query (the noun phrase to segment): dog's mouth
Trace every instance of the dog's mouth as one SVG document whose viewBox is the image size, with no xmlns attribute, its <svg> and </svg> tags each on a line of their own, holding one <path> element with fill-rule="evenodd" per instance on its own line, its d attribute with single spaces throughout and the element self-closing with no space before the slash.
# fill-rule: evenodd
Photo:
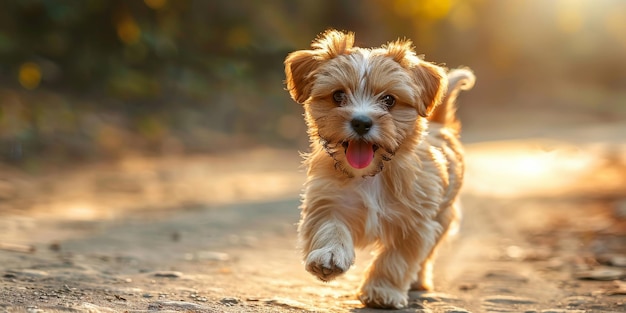
<svg viewBox="0 0 626 313">
<path fill-rule="evenodd" d="M 364 140 L 357 139 L 355 140 L 344 141 L 342 144 L 343 145 L 347 161 L 353 168 L 357 169 L 361 169 L 365 168 L 370 165 L 374 158 L 374 154 L 379 147 L 375 144 L 372 144 Z"/>
</svg>

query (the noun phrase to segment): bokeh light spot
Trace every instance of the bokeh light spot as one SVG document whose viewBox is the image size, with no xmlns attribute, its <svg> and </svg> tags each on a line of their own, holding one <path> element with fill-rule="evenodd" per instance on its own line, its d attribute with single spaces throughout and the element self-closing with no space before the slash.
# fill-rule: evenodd
<svg viewBox="0 0 626 313">
<path fill-rule="evenodd" d="M 34 89 L 38 87 L 41 81 L 42 76 L 41 69 L 39 65 L 33 62 L 26 62 L 21 65 L 19 69 L 18 78 L 19 82 L 24 88 L 29 89 Z"/>
<path fill-rule="evenodd" d="M 451 0 L 429 0 L 423 2 L 423 7 L 426 15 L 432 19 L 440 19 L 444 17 L 449 13 L 451 6 Z"/>
<path fill-rule="evenodd" d="M 560 1 L 560 5 L 558 9 L 557 16 L 557 20 L 558 26 L 561 31 L 565 33 L 572 34 L 579 32 L 582 28 L 584 24 L 583 13 L 584 9 L 583 2 L 579 0 L 569 0 L 567 1 Z"/>
<path fill-rule="evenodd" d="M 141 30 L 135 21 L 131 16 L 125 16 L 118 21 L 116 25 L 117 33 L 121 41 L 128 45 L 136 43 L 139 39 L 141 34 Z"/>
<path fill-rule="evenodd" d="M 452 6 L 452 0 L 425 0 L 421 1 L 409 0 L 396 0 L 393 4 L 394 11 L 401 16 L 412 17 L 418 16 L 432 20 L 435 20 L 443 18 L 448 15 Z"/>
<path fill-rule="evenodd" d="M 167 0 L 144 0 L 144 3 L 149 7 L 155 10 L 158 10 L 164 7 L 167 2 Z"/>
</svg>

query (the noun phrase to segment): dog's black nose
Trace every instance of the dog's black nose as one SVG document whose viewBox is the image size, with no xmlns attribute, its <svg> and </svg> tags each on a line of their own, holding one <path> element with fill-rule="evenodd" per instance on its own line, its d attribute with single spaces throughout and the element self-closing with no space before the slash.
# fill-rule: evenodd
<svg viewBox="0 0 626 313">
<path fill-rule="evenodd" d="M 369 117 L 362 115 L 356 115 L 351 121 L 351 125 L 354 130 L 357 134 L 362 135 L 366 134 L 371 128 L 373 124 L 373 122 Z"/>
</svg>

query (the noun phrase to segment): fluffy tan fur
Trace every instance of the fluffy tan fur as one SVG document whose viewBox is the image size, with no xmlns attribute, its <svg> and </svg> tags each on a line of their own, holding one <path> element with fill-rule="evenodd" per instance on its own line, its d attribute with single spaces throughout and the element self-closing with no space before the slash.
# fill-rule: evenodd
<svg viewBox="0 0 626 313">
<path fill-rule="evenodd" d="M 329 281 L 348 270 L 355 258 L 354 249 L 371 245 L 375 246 L 376 256 L 368 268 L 358 292 L 359 300 L 369 307 L 401 308 L 407 305 L 408 289 L 432 290 L 432 267 L 436 247 L 460 217 L 456 198 L 463 178 L 463 153 L 459 138 L 460 125 L 454 114 L 454 102 L 460 89 L 469 90 L 474 84 L 474 74 L 466 68 L 447 72 L 442 68 L 417 57 L 409 40 L 392 42 L 379 48 L 366 49 L 354 46 L 354 34 L 329 30 L 315 40 L 311 49 L 292 52 L 285 60 L 286 82 L 292 98 L 303 105 L 312 149 L 303 160 L 308 169 L 302 202 L 299 235 L 306 270 L 324 281 Z M 373 160 L 362 168 L 354 168 L 347 160 L 347 146 L 359 141 L 373 150 Z M 371 127 L 359 133 L 351 123 L 355 116 L 365 116 L 371 120 Z M 393 97 L 392 105 L 384 100 Z"/>
</svg>

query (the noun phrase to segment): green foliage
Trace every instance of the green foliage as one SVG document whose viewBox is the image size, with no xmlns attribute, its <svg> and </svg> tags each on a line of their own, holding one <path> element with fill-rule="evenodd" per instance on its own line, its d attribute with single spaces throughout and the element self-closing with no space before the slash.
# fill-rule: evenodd
<svg viewBox="0 0 626 313">
<path fill-rule="evenodd" d="M 565 77 L 579 77 L 578 83 L 589 84 L 589 80 L 607 81 L 606 86 L 619 85 L 626 43 L 623 39 L 624 4 L 609 0 L 599 0 L 590 11 L 584 6 L 575 6 L 566 1 L 432 0 L 365 0 L 319 1 L 295 0 L 241 1 L 219 0 L 4 0 L 0 13 L 0 158 L 17 160 L 54 151 L 64 157 L 88 158 L 101 155 L 117 155 L 131 149 L 161 151 L 166 146 L 181 146 L 190 151 L 220 151 L 236 148 L 239 143 L 260 142 L 264 144 L 306 144 L 303 127 L 294 122 L 300 119 L 301 108 L 290 101 L 283 85 L 283 59 L 289 51 L 306 48 L 318 33 L 329 27 L 356 31 L 358 45 L 374 46 L 399 37 L 412 38 L 419 53 L 425 53 L 428 59 L 447 63 L 451 66 L 468 65 L 479 72 L 480 82 L 499 92 L 493 99 L 506 98 L 517 85 L 542 93 L 552 89 L 550 82 Z M 573 61 L 580 69 L 570 68 Z M 609 44 L 611 49 L 598 49 Z M 594 71 L 600 65 L 604 70 Z"/>
</svg>

